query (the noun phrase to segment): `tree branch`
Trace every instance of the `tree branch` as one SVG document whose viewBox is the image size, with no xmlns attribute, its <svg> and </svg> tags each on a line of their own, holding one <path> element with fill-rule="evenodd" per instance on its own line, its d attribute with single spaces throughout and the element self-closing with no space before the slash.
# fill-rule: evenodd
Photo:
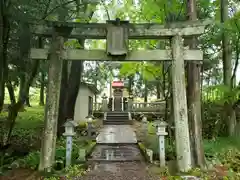
<svg viewBox="0 0 240 180">
<path fill-rule="evenodd" d="M 101 4 L 102 4 L 106 12 L 108 19 L 109 20 L 111 20 L 109 12 L 103 0 L 101 0 Z"/>
</svg>

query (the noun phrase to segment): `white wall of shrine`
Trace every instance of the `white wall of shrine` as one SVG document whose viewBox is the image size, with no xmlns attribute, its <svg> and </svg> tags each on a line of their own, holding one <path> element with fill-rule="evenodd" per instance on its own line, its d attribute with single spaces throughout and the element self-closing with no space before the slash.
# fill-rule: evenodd
<svg viewBox="0 0 240 180">
<path fill-rule="evenodd" d="M 80 86 L 78 93 L 78 94 L 75 105 L 74 116 L 74 121 L 78 122 L 82 121 L 86 121 L 86 116 L 90 115 L 89 114 L 89 96 L 93 98 L 93 103 L 94 101 L 94 92 L 93 92 L 86 86 Z"/>
</svg>

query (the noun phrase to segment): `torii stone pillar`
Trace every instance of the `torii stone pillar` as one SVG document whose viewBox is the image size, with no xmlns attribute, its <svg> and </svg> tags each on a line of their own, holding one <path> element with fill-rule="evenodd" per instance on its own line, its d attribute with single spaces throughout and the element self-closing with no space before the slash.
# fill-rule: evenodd
<svg viewBox="0 0 240 180">
<path fill-rule="evenodd" d="M 188 119 L 187 108 L 186 89 L 185 80 L 184 57 L 184 52 L 183 39 L 181 36 L 177 35 L 171 39 L 172 53 L 173 60 L 172 63 L 172 81 L 173 103 L 174 116 L 175 126 L 175 133 L 176 143 L 177 159 L 178 167 L 180 171 L 185 172 L 191 169 L 191 160 L 190 143 L 189 136 Z"/>
<path fill-rule="evenodd" d="M 45 171 L 50 172 L 52 167 L 55 160 L 55 152 L 57 132 L 57 126 L 59 106 L 60 92 L 62 72 L 62 66 L 64 46 L 64 37 L 70 34 L 72 28 L 58 27 L 54 27 L 53 30 L 52 43 L 50 51 L 48 56 L 49 61 L 49 65 L 48 76 L 49 77 L 47 89 L 47 98 L 45 112 L 45 120 L 44 131 L 41 148 L 41 155 L 39 167 L 39 171 Z"/>
</svg>

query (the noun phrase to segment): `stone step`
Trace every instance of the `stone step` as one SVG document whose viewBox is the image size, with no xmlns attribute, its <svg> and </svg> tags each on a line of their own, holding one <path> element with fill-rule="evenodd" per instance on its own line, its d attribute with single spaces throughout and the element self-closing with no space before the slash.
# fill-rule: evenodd
<svg viewBox="0 0 240 180">
<path fill-rule="evenodd" d="M 103 159 L 88 159 L 88 161 L 87 159 L 88 163 L 102 162 L 100 163 L 104 162 L 108 162 L 106 163 L 114 162 L 112 163 L 117 162 L 140 162 L 143 160 L 139 159 L 135 158 L 137 159 L 109 159 L 111 160 Z"/>
<path fill-rule="evenodd" d="M 107 117 L 106 120 L 112 121 L 116 120 L 117 121 L 129 121 L 128 116 L 127 118 L 119 117 Z"/>
<path fill-rule="evenodd" d="M 103 125 L 131 125 L 134 123 L 130 120 L 124 121 L 117 121 L 109 120 L 105 120 L 104 122 L 103 120 Z"/>
<path fill-rule="evenodd" d="M 128 114 L 128 112 L 126 111 L 109 111 L 106 113 L 111 114 Z"/>
<path fill-rule="evenodd" d="M 128 118 L 128 114 L 124 115 L 117 115 L 107 114 L 107 117 L 112 117 L 113 118 L 117 117 L 122 118 Z"/>
<path fill-rule="evenodd" d="M 115 116 L 109 115 L 105 117 L 108 118 L 117 118 L 120 119 L 118 118 L 128 119 L 130 117 L 126 116 Z"/>
<path fill-rule="evenodd" d="M 125 121 L 123 122 L 127 121 L 131 121 L 127 118 L 106 118 L 107 121 Z"/>
<path fill-rule="evenodd" d="M 125 145 L 119 144 L 114 145 L 108 144 L 100 144 L 102 145 L 97 144 L 95 147 L 94 151 L 91 154 L 88 159 L 88 161 L 95 162 L 126 162 L 139 161 L 143 161 L 144 159 L 141 153 L 136 144 L 123 144 Z"/>
</svg>

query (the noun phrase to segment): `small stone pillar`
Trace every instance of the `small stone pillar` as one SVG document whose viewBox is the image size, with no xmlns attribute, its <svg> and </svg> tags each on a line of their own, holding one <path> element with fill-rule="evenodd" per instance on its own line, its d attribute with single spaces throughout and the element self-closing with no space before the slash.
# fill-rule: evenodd
<svg viewBox="0 0 240 180">
<path fill-rule="evenodd" d="M 165 136 L 169 134 L 166 131 L 167 123 L 164 121 L 160 121 L 159 123 L 158 121 L 157 128 L 157 134 L 159 138 L 159 153 L 160 167 L 164 167 L 166 166 L 165 157 Z"/>
<path fill-rule="evenodd" d="M 145 132 L 145 136 L 147 139 L 148 133 L 148 123 L 147 118 L 144 114 L 142 117 L 142 119 L 143 131 Z"/>
<path fill-rule="evenodd" d="M 72 135 L 73 137 L 76 133 L 75 134 L 74 129 L 77 125 L 77 123 L 71 120 L 67 120 L 65 124 L 64 123 L 65 131 L 63 134 L 63 136 L 66 136 L 66 167 L 70 166 L 71 165 L 72 153 Z"/>
<path fill-rule="evenodd" d="M 86 117 L 87 121 L 87 127 L 88 137 L 91 138 L 92 137 L 92 133 L 94 128 L 93 125 L 93 121 L 94 117 L 91 115 L 90 115 Z"/>
<path fill-rule="evenodd" d="M 108 106 L 107 97 L 105 93 L 104 94 L 102 98 L 102 111 L 104 112 L 108 111 Z"/>
<path fill-rule="evenodd" d="M 128 111 L 131 112 L 133 111 L 133 96 L 131 95 L 129 95 L 128 102 L 128 106 L 127 104 L 128 108 Z"/>
</svg>

